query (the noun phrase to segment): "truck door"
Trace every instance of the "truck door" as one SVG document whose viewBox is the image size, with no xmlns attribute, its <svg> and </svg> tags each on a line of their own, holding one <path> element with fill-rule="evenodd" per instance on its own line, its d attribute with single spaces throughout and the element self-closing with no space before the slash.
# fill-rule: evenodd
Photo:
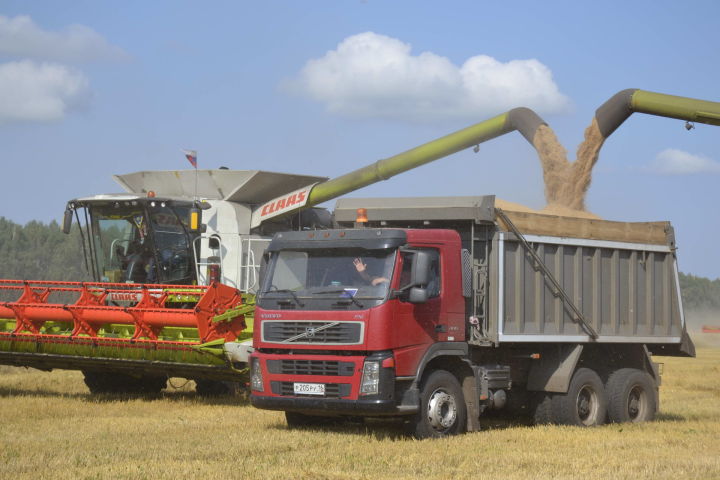
<svg viewBox="0 0 720 480">
<path fill-rule="evenodd" d="M 433 248 L 422 248 L 431 255 L 431 264 L 429 281 L 426 287 L 428 292 L 428 299 L 425 303 L 413 304 L 406 301 L 400 301 L 400 315 L 412 317 L 421 330 L 421 336 L 425 338 L 420 343 L 442 341 L 447 340 L 447 316 L 442 307 L 441 284 L 440 254 L 438 250 Z M 410 279 L 413 251 L 404 251 L 402 255 L 402 269 L 400 277 L 400 287 L 406 286 Z"/>
</svg>

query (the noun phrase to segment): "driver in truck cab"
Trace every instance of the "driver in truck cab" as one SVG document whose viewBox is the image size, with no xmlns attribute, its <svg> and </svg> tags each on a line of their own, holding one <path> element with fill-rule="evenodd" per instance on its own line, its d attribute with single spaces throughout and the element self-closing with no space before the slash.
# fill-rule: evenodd
<svg viewBox="0 0 720 480">
<path fill-rule="evenodd" d="M 367 269 L 367 265 L 361 258 L 357 257 L 353 260 L 353 264 L 359 275 L 363 279 L 367 282 L 374 286 L 379 285 L 383 283 L 389 283 L 390 280 L 388 278 L 381 276 L 372 276 L 368 273 Z"/>
</svg>

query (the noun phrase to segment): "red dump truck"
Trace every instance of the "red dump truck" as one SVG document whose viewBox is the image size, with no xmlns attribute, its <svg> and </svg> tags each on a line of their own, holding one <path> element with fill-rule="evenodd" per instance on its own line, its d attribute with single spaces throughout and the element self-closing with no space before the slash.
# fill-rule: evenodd
<svg viewBox="0 0 720 480">
<path fill-rule="evenodd" d="M 532 415 L 536 422 L 591 426 L 611 422 L 639 422 L 653 419 L 659 407 L 660 373 L 652 354 L 694 356 L 694 347 L 686 332 L 679 290 L 673 230 L 668 222 L 624 223 L 499 210 L 492 196 L 451 198 L 339 199 L 334 213 L 337 229 L 277 233 L 265 254 L 266 267 L 257 301 L 251 370 L 251 402 L 255 407 L 284 411 L 290 426 L 321 424 L 335 417 L 403 416 L 411 432 L 419 437 L 435 437 L 479 429 L 480 415 L 496 409 Z"/>
</svg>

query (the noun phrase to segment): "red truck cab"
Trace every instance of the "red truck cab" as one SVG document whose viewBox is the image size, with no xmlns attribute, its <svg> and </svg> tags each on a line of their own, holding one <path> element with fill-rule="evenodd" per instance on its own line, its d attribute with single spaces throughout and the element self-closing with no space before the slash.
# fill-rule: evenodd
<svg viewBox="0 0 720 480">
<path fill-rule="evenodd" d="M 268 248 L 267 266 L 255 313 L 254 352 L 251 358 L 251 402 L 255 407 L 286 411 L 290 423 L 337 415 L 396 415 L 417 413 L 419 403 L 417 379 L 423 365 L 432 359 L 434 353 L 448 348 L 465 349 L 465 302 L 462 285 L 461 241 L 458 232 L 451 230 L 392 229 L 352 229 L 282 233 L 276 235 Z"/>
</svg>

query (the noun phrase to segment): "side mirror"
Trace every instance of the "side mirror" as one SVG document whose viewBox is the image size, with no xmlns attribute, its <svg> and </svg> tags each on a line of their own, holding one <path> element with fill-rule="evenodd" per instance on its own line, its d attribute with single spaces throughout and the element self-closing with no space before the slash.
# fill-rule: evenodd
<svg viewBox="0 0 720 480">
<path fill-rule="evenodd" d="M 65 210 L 63 219 L 62 230 L 63 233 L 68 234 L 70 233 L 71 229 L 73 213 L 73 212 L 74 211 L 69 208 Z"/>
<path fill-rule="evenodd" d="M 429 253 L 421 250 L 416 252 L 413 256 L 413 262 L 411 268 L 411 275 L 410 284 L 414 286 L 427 285 L 430 279 L 430 275 L 431 257 Z"/>
<path fill-rule="evenodd" d="M 220 240 L 219 238 L 215 236 L 211 236 L 208 240 L 208 245 L 210 249 L 216 250 L 220 248 Z"/>
<path fill-rule="evenodd" d="M 409 291 L 407 302 L 414 304 L 419 304 L 427 302 L 428 298 L 428 292 L 427 288 L 416 287 L 412 287 Z"/>
</svg>

